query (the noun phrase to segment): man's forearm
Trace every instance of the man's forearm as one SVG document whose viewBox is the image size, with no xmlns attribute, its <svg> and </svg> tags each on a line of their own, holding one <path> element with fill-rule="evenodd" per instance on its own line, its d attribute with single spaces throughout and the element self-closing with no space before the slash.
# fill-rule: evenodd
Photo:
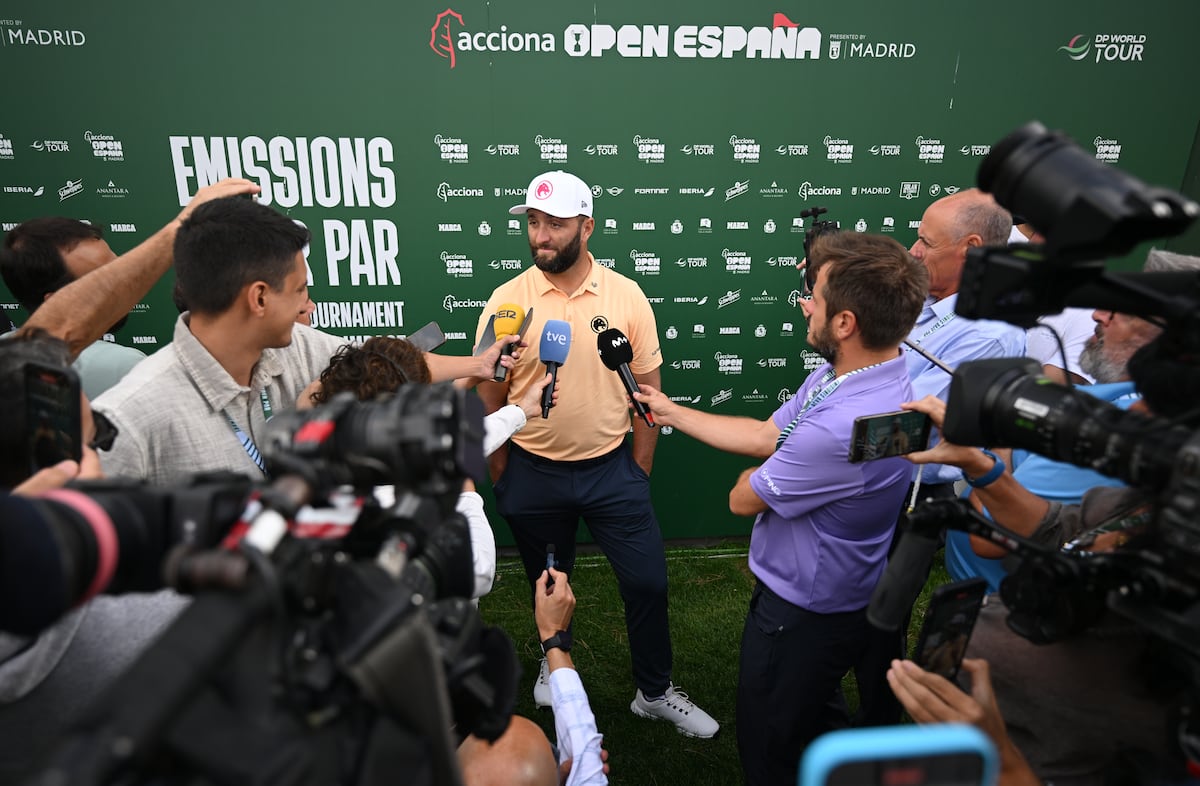
<svg viewBox="0 0 1200 786">
<path fill-rule="evenodd" d="M 60 289 L 33 313 L 25 324 L 26 328 L 40 328 L 67 342 L 73 357 L 100 338 L 113 325 L 130 312 L 171 266 L 175 234 L 180 222 L 175 219 L 129 252 Z"/>
<path fill-rule="evenodd" d="M 718 415 L 680 406 L 673 414 L 675 428 L 708 445 L 722 451 L 758 458 L 766 458 L 773 453 L 779 432 L 770 421 L 762 421 L 740 416 Z"/>
</svg>

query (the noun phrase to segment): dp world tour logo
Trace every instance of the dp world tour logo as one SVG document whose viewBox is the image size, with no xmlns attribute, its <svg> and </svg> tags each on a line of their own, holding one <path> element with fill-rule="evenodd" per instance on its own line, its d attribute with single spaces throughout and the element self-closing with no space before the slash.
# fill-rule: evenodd
<svg viewBox="0 0 1200 786">
<path fill-rule="evenodd" d="M 1084 59 L 1088 54 L 1091 49 L 1091 38 L 1080 34 L 1075 36 L 1064 46 L 1059 46 L 1058 51 L 1066 52 L 1071 59 L 1078 61 Z"/>
<path fill-rule="evenodd" d="M 464 26 L 463 16 L 449 8 L 437 15 L 431 31 L 430 46 L 432 50 L 440 56 L 449 59 L 450 67 L 454 68 L 456 64 L 456 51 L 454 43 L 454 30 L 452 20 L 457 20 L 459 27 Z"/>
</svg>

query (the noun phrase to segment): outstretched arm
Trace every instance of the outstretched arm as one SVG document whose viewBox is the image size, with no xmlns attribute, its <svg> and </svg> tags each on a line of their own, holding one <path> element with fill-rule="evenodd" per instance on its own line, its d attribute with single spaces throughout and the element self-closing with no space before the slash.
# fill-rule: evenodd
<svg viewBox="0 0 1200 786">
<path fill-rule="evenodd" d="M 673 402 L 660 390 L 650 384 L 639 384 L 640 390 L 634 397 L 649 406 L 659 426 L 671 426 L 719 450 L 759 458 L 765 458 L 775 451 L 775 444 L 780 432 L 770 418 L 761 421 L 750 418 L 712 414 L 689 408 Z"/>
<path fill-rule="evenodd" d="M 229 178 L 199 189 L 191 201 L 175 219 L 132 250 L 62 288 L 37 309 L 25 324 L 25 328 L 41 328 L 67 342 L 73 357 L 97 340 L 114 324 L 127 314 L 172 265 L 175 234 L 178 228 L 196 206 L 211 200 L 234 195 L 257 193 L 260 189 L 255 182 L 239 178 Z"/>
</svg>

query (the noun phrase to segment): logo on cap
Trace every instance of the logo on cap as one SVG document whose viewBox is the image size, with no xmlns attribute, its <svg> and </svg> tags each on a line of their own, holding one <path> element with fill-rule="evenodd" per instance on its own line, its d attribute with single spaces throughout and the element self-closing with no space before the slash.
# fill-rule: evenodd
<svg viewBox="0 0 1200 786">
<path fill-rule="evenodd" d="M 553 186 L 551 182 L 547 180 L 540 181 L 535 188 L 535 197 L 540 200 L 549 199 L 553 192 Z"/>
</svg>

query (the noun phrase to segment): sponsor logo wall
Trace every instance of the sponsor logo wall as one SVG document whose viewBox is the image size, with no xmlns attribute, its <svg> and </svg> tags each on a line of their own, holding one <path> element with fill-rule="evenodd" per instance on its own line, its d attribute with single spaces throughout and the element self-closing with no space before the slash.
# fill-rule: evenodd
<svg viewBox="0 0 1200 786">
<path fill-rule="evenodd" d="M 599 263 L 636 281 L 653 303 L 662 342 L 664 388 L 676 399 L 712 411 L 766 418 L 821 361 L 805 344 L 806 324 L 797 306 L 806 208 L 823 206 L 844 231 L 884 233 L 909 247 L 930 201 L 972 186 L 978 166 L 1016 122 L 1009 101 L 1015 78 L 1045 124 L 1068 131 L 1089 154 L 1159 184 L 1179 188 L 1200 110 L 1176 101 L 1162 114 L 1166 83 L 1200 65 L 1184 36 L 1200 9 L 1026 9 L 1037 22 L 1013 45 L 1019 9 L 986 9 L 962 19 L 927 0 L 910 7 L 874 2 L 868 14 L 825 6 L 738 7 L 712 0 L 647 12 L 633 0 L 542 7 L 475 1 L 339 11 L 338 26 L 367 36 L 330 37 L 329 17 L 292 13 L 297 35 L 325 41 L 328 50 L 304 63 L 266 34 L 266 9 L 232 34 L 212 20 L 179 19 L 159 36 L 136 37 L 120 22 L 52 7 L 0 14 L 0 47 L 14 74 L 44 69 L 48 89 L 0 117 L 0 224 L 8 228 L 33 215 L 66 214 L 98 223 L 118 254 L 150 236 L 201 187 L 229 175 L 258 182 L 261 202 L 304 224 L 313 236 L 306 253 L 316 326 L 350 338 L 408 334 L 435 319 L 449 336 L 444 352 L 469 352 L 480 312 L 495 286 L 531 267 L 524 217 L 509 215 L 535 173 L 559 168 L 579 174 L 592 188 L 595 228 L 588 245 Z M 140 304 L 116 340 L 151 350 L 170 341 L 174 315 L 168 279 Z M 253 62 L 218 62 L 205 75 L 175 71 L 180 28 L 197 40 L 220 33 L 255 56 Z M 149 62 L 160 64 L 172 90 L 142 97 L 125 94 Z M 665 434 L 659 449 L 665 463 L 690 460 L 688 438 Z M 80 96 L 76 88 L 89 66 L 103 62 L 107 90 Z M 150 0 L 133 0 L 127 14 L 170 21 Z M 111 91 L 147 105 L 138 113 L 118 112 Z M 54 90 L 72 96 L 70 113 L 53 104 Z"/>
</svg>

